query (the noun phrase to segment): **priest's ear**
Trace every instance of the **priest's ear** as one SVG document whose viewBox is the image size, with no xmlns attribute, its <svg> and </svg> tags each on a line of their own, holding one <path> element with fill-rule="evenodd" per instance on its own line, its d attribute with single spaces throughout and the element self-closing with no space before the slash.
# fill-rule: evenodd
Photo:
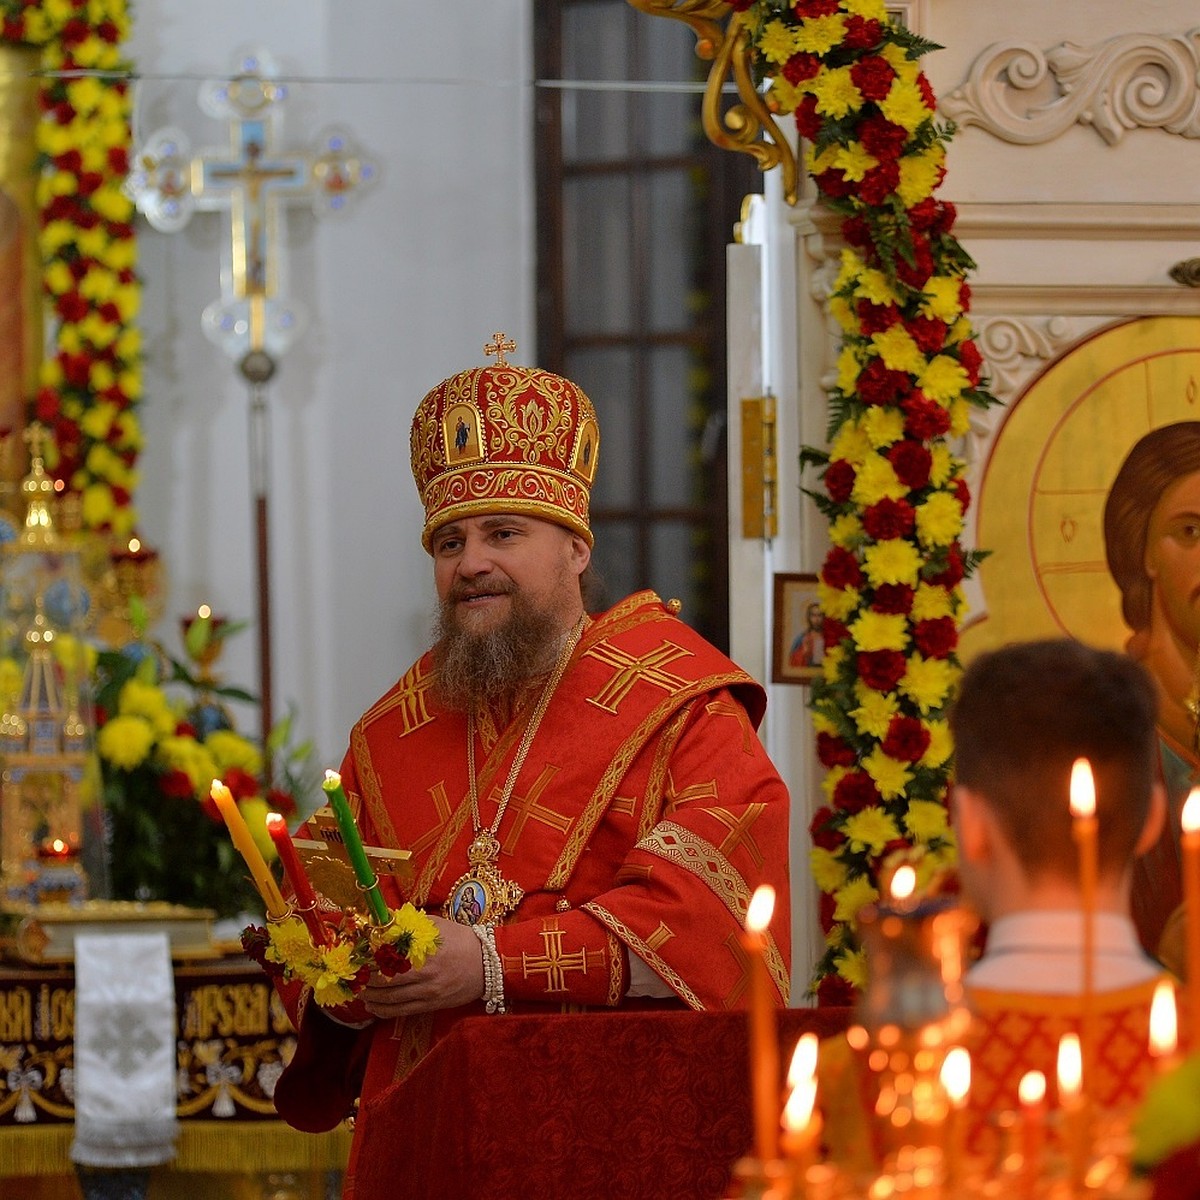
<svg viewBox="0 0 1200 1200">
<path fill-rule="evenodd" d="M 1140 857 L 1153 848 L 1158 842 L 1162 834 L 1167 814 L 1167 805 L 1165 789 L 1161 782 L 1155 782 L 1152 788 L 1147 816 L 1134 851 L 1135 857 Z"/>
<path fill-rule="evenodd" d="M 962 784 L 956 784 L 953 790 L 952 821 L 955 832 L 960 860 L 967 863 L 982 863 L 989 859 L 993 854 L 994 819 L 986 800 L 979 792 Z"/>
</svg>

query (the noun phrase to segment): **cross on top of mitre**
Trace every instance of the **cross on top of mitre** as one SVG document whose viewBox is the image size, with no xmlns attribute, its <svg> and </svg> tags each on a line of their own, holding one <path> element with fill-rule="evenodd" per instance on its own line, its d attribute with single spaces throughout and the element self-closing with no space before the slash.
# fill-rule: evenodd
<svg viewBox="0 0 1200 1200">
<path fill-rule="evenodd" d="M 302 309 L 286 297 L 281 243 L 286 206 L 307 201 L 318 217 L 343 213 L 355 198 L 377 181 L 378 170 L 343 129 L 327 129 L 308 149 L 280 150 L 277 134 L 289 92 L 270 56 L 262 51 L 242 54 L 231 77 L 204 82 L 198 100 L 205 114 L 229 122 L 229 146 L 191 153 L 186 135 L 174 128 L 159 129 L 136 150 L 126 189 L 152 226 L 167 233 L 183 229 L 196 209 L 229 211 L 231 223 L 221 270 L 222 296 L 204 309 L 204 332 L 236 362 L 254 350 L 277 357 L 289 347 L 304 325 Z"/>
</svg>

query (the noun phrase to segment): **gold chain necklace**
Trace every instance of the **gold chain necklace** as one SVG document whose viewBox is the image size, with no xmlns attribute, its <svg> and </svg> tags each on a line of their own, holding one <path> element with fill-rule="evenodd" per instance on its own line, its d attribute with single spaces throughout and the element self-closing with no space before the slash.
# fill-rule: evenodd
<svg viewBox="0 0 1200 1200">
<path fill-rule="evenodd" d="M 497 834 L 502 819 L 514 791 L 516 782 L 545 713 L 583 632 L 587 619 L 584 613 L 572 629 L 526 725 L 502 790 L 495 817 L 486 830 L 482 825 L 477 786 L 475 756 L 475 714 L 473 708 L 468 711 L 467 732 L 468 784 L 474 835 L 468 850 L 468 869 L 454 884 L 443 910 L 446 917 L 463 924 L 495 923 L 514 911 L 523 897 L 523 889 L 500 874 L 497 864 L 501 847 Z"/>
</svg>

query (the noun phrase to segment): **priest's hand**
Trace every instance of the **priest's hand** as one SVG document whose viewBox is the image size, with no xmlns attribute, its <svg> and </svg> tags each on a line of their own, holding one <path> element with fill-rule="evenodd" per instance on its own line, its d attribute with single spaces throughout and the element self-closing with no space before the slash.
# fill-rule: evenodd
<svg viewBox="0 0 1200 1200">
<path fill-rule="evenodd" d="M 420 968 L 389 977 L 374 972 L 360 996 L 366 1008 L 373 1016 L 383 1019 L 460 1006 L 481 998 L 484 991 L 483 951 L 479 939 L 468 926 L 430 915 L 440 934 L 441 944 Z"/>
</svg>

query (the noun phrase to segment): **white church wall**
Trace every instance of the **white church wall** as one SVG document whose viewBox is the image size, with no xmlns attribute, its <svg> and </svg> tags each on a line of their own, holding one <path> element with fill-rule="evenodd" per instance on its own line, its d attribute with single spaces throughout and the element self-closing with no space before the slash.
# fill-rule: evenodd
<svg viewBox="0 0 1200 1200">
<path fill-rule="evenodd" d="M 428 640 L 432 595 L 428 559 L 419 546 L 420 512 L 408 468 L 408 424 L 417 401 L 439 378 L 483 360 L 482 343 L 496 329 L 505 329 L 521 344 L 516 359 L 533 351 L 532 71 L 529 0 L 480 4 L 242 0 L 157 0 L 138 6 L 130 52 L 140 73 L 137 112 L 140 136 L 169 123 L 185 131 L 193 149 L 227 144 L 228 132 L 196 105 L 200 80 L 223 75 L 242 47 L 266 47 L 294 77 L 280 143 L 289 149 L 310 144 L 322 127 L 343 125 L 380 166 L 380 182 L 342 218 L 317 220 L 305 207 L 289 210 L 285 243 L 287 295 L 308 311 L 307 332 L 286 355 L 268 389 L 275 715 L 297 705 L 299 734 L 314 737 L 321 765 L 337 765 L 352 722 L 418 654 Z M 198 212 L 184 232 L 168 235 L 140 226 L 141 273 L 145 281 L 146 397 L 143 407 L 147 443 L 138 498 L 144 535 L 164 556 L 171 586 L 159 632 L 169 647 L 178 647 L 178 618 L 204 601 L 233 618 L 256 616 L 253 516 L 248 453 L 248 390 L 230 361 L 201 333 L 200 313 L 219 293 L 219 268 L 228 219 Z M 233 638 L 220 665 L 225 680 L 258 688 L 257 631 Z"/>
</svg>

